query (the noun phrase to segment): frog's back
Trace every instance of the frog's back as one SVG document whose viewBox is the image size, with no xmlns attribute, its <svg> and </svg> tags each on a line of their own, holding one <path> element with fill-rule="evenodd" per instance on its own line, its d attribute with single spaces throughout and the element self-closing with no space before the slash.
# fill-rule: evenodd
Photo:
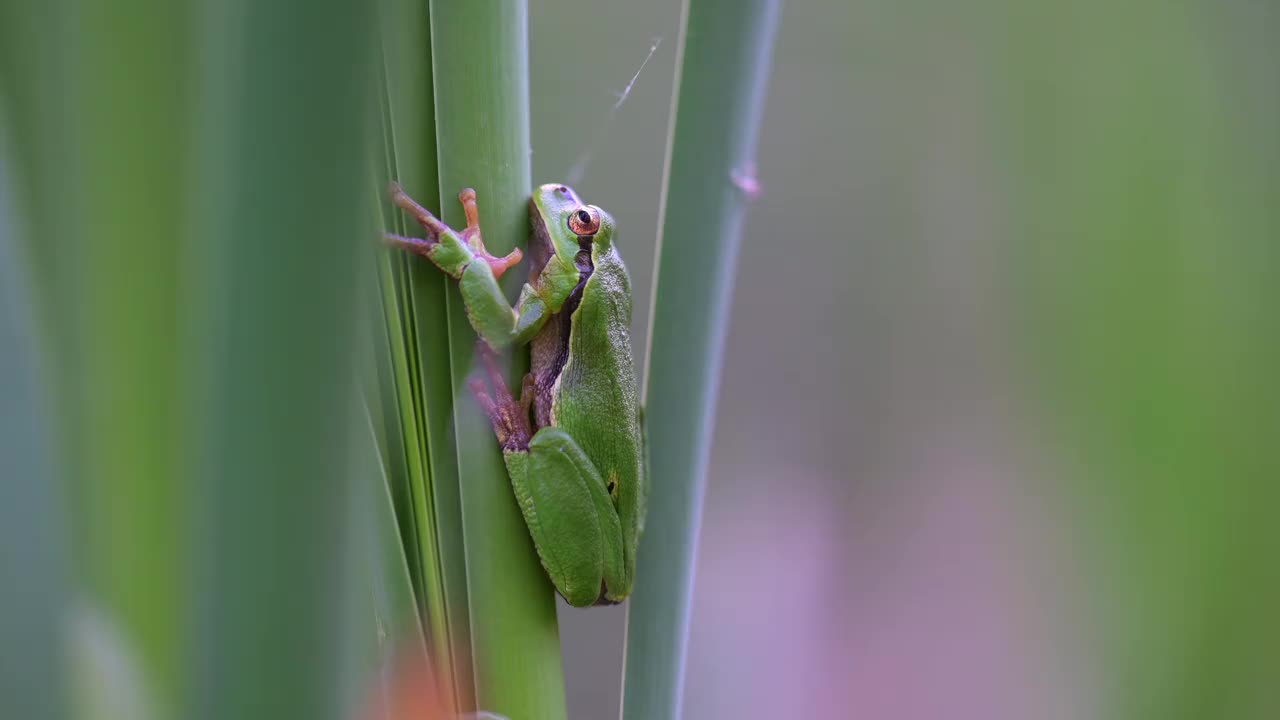
<svg viewBox="0 0 1280 720">
<path fill-rule="evenodd" d="M 642 472 L 642 443 L 636 373 L 630 345 L 631 297 L 629 278 L 616 250 L 609 248 L 598 253 L 578 307 L 573 312 L 570 328 L 570 357 L 558 379 L 559 391 L 552 409 L 553 423 L 567 431 L 579 444 L 600 473 L 615 500 L 625 534 L 632 539 L 638 533 L 643 501 Z"/>
</svg>

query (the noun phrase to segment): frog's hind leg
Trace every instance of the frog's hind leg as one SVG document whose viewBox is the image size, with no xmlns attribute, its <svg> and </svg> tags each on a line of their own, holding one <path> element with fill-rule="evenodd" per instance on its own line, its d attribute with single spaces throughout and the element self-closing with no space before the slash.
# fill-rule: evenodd
<svg viewBox="0 0 1280 720">
<path fill-rule="evenodd" d="M 535 434 L 526 453 L 506 453 L 506 460 L 515 493 L 543 565 L 556 588 L 571 605 L 578 607 L 613 601 L 629 592 L 624 565 L 621 523 L 598 470 L 578 444 L 561 428 L 547 426 Z"/>
<path fill-rule="evenodd" d="M 479 353 L 489 388 L 484 380 L 478 377 L 469 381 L 468 386 L 486 414 L 504 451 L 523 451 L 527 449 L 532 435 L 529 409 L 532 401 L 531 384 L 527 376 L 522 387 L 521 399 L 517 402 L 512 396 L 507 386 L 505 378 L 494 354 L 488 347 L 480 342 Z"/>
</svg>

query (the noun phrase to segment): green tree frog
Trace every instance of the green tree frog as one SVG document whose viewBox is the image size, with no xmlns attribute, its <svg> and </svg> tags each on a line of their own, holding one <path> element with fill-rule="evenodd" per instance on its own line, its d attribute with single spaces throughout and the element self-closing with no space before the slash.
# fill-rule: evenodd
<svg viewBox="0 0 1280 720">
<path fill-rule="evenodd" d="M 519 248 L 502 258 L 489 255 L 482 242 L 475 191 L 461 191 L 467 229 L 455 232 L 409 197 L 397 184 L 388 189 L 392 201 L 426 229 L 426 239 L 386 235 L 388 244 L 426 257 L 445 273 L 458 280 L 468 318 L 482 341 L 482 356 L 492 394 L 478 378 L 469 385 L 489 419 L 500 444 L 513 490 L 542 564 L 557 591 L 574 607 L 617 603 L 633 590 L 637 545 L 643 527 L 647 490 L 646 442 L 629 337 L 632 301 L 629 277 L 615 246 L 615 226 L 612 217 L 597 207 L 583 203 L 571 188 L 557 183 L 540 186 L 530 200 L 529 278 L 512 308 L 496 280 L 523 258 Z M 527 344 L 531 347 L 531 371 L 524 377 L 519 399 L 513 399 L 492 353 Z"/>
</svg>

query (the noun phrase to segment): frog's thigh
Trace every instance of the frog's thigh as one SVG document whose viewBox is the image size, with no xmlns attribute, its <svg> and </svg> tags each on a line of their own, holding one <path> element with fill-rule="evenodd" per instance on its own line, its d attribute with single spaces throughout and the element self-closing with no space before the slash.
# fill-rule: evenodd
<svg viewBox="0 0 1280 720">
<path fill-rule="evenodd" d="M 529 444 L 526 473 L 512 473 L 512 482 L 543 564 L 556 587 L 572 606 L 593 605 L 600 596 L 603 583 L 620 582 L 622 555 L 620 522 L 598 471 L 577 443 L 561 429 L 548 427 L 538 431 Z"/>
</svg>

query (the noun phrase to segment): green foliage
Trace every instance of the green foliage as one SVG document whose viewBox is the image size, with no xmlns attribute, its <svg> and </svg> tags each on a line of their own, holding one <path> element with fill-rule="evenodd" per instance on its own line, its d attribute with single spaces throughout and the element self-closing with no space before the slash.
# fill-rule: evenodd
<svg viewBox="0 0 1280 720">
<path fill-rule="evenodd" d="M 418 606 L 426 621 L 430 651 L 460 707 L 472 706 L 473 690 L 466 662 L 469 633 L 457 468 L 451 438 L 453 393 L 449 381 L 448 333 L 444 303 L 447 290 L 445 279 L 433 268 L 400 253 L 382 252 L 376 257 L 376 281 L 382 301 L 380 313 L 373 320 L 369 348 L 375 354 L 374 383 L 366 388 L 402 538 L 410 564 Z M 435 127 L 430 55 L 430 29 L 426 4 L 412 0 L 386 0 L 380 4 L 380 93 L 382 149 L 368 190 L 385 228 L 404 235 L 419 231 L 388 203 L 383 190 L 394 180 L 422 191 L 429 202 L 436 189 Z"/>
<path fill-rule="evenodd" d="M 184 717 L 345 717 L 360 690 L 349 636 L 354 610 L 350 597 L 355 559 L 348 549 L 357 529 L 351 521 L 353 442 L 362 426 L 354 400 L 352 351 L 359 305 L 356 278 L 361 238 L 372 235 L 365 203 L 369 90 L 373 73 L 373 17 L 362 3 L 344 1 L 319 14 L 300 3 L 211 3 L 202 19 L 204 59 L 197 130 L 192 215 L 180 228 L 193 227 L 190 263 L 200 273 L 182 287 L 195 297 L 185 336 L 192 342 L 183 365 L 192 372 L 192 456 L 199 460 L 191 489 L 192 585 L 190 645 L 198 659 L 189 669 Z"/>
<path fill-rule="evenodd" d="M 342 2 L 321 14 L 300 3 L 126 1 L 106 7 L 74 0 L 16 0 L 0 9 L 0 71 L 13 211 L 5 214 L 5 252 L 32 282 L 5 285 L 3 330 L 31 354 L 6 356 L 6 384 L 33 385 L 32 358 L 39 357 L 47 404 L 26 396 L 5 422 L 47 411 L 53 450 L 14 431 L 26 481 L 6 508 L 5 531 L 21 543 L 62 529 L 56 500 L 65 499 L 68 553 L 79 582 L 66 581 L 58 542 L 33 542 L 46 573 L 30 580 L 53 597 L 26 627 L 46 640 L 70 631 L 73 662 L 63 663 L 53 642 L 41 652 L 6 652 L 5 665 L 26 658 L 41 680 L 6 698 L 61 699 L 74 686 L 79 713 L 103 717 L 343 717 L 364 704 L 370 668 L 385 681 L 404 655 L 427 650 L 445 674 L 457 706 L 519 718 L 564 718 L 565 707 L 554 594 L 538 562 L 489 427 L 465 390 L 475 342 L 456 289 L 421 259 L 367 250 L 375 225 L 410 233 L 379 192 L 393 178 L 456 227 L 462 224 L 457 190 L 476 188 L 488 247 L 499 255 L 527 238 L 530 189 L 527 6 L 522 0 L 427 4 L 410 0 Z M 654 357 L 658 417 L 694 418 L 691 448 L 679 443 L 656 458 L 671 479 L 701 476 L 720 335 L 668 338 L 660 327 L 654 338 L 678 350 Z M 764 52 L 731 82 L 737 118 L 711 167 L 687 166 L 686 127 L 677 132 L 672 167 L 725 180 L 749 158 Z M 656 533 L 677 522 L 670 584 L 653 571 L 655 595 L 686 596 L 698 482 L 663 494 Z M 712 33 L 690 48 L 689 88 L 727 43 L 763 38 L 759 4 L 743 15 L 725 12 L 732 41 Z M 663 291 L 708 309 L 691 316 L 697 328 L 721 327 L 733 242 L 724 243 L 724 276 L 700 298 L 668 268 Z M 693 406 L 670 403 L 672 362 L 698 366 Z M 636 678 L 646 665 L 679 675 L 679 654 L 645 654 L 632 655 Z M 725 203 L 707 237 L 732 238 L 737 199 Z M 651 565 L 664 566 L 672 548 L 657 547 Z M 700 190 L 672 183 L 671 198 Z M 672 201 L 669 219 L 688 211 Z M 380 136 L 380 154 L 364 140 Z"/>
<path fill-rule="evenodd" d="M 475 340 L 456 289 L 451 287 L 447 299 L 456 438 L 467 574 L 477 708 L 515 718 L 562 718 L 565 714 L 561 663 L 553 591 L 539 564 L 488 423 L 463 386 L 471 368 Z M 466 225 L 456 195 L 464 186 L 477 190 L 484 239 L 491 253 L 502 255 L 527 239 L 530 183 L 529 147 L 527 3 L 522 0 L 485 0 L 477 3 L 433 3 L 431 25 L 442 219 L 455 228 Z M 508 379 L 518 378 L 526 368 L 518 361 Z M 503 284 L 510 294 L 520 278 L 508 277 Z"/>
<path fill-rule="evenodd" d="M 377 272 L 384 308 L 375 333 L 377 384 L 370 387 L 374 416 L 420 605 L 426 617 L 431 654 L 449 674 L 459 709 L 481 709 L 513 717 L 558 718 L 565 715 L 553 592 L 538 563 L 491 430 L 464 386 L 476 342 L 456 288 L 426 260 L 396 252 L 382 255 Z M 526 240 L 529 167 L 526 7 L 522 1 L 435 5 L 428 19 L 421 4 L 391 0 L 383 3 L 383 114 L 384 162 L 377 172 L 380 188 L 393 179 L 454 227 L 465 225 L 456 194 L 464 187 L 476 188 L 487 246 L 498 253 Z M 419 229 L 379 197 L 384 227 L 399 234 L 422 234 Z"/>
<path fill-rule="evenodd" d="M 756 0 L 745 4 L 728 0 L 688 0 L 682 24 L 678 87 L 665 179 L 664 210 L 646 374 L 646 418 L 649 435 L 651 487 L 648 515 L 639 551 L 637 578 L 628 619 L 624 717 L 637 720 L 679 718 L 695 551 L 710 446 L 723 343 L 745 202 L 751 189 L 755 150 L 780 3 L 775 0 Z M 684 248 L 698 246 L 700 262 L 688 263 Z"/>
<path fill-rule="evenodd" d="M 1262 68 L 1275 66 L 1275 48 L 1255 11 L 1215 13 L 1192 3 L 1137 2 L 1123 5 L 1087 2 L 1010 14 L 1019 21 L 1005 51 L 1017 61 L 995 61 L 1009 80 L 1019 112 L 1010 112 L 1009 166 L 1024 182 L 1013 193 L 1021 241 L 1014 248 L 1016 286 L 1037 393 L 1051 413 L 1045 421 L 1059 439 L 1061 457 L 1087 458 L 1087 466 L 1065 467 L 1054 477 L 1072 503 L 1064 521 L 1086 539 L 1091 574 L 1090 599 L 1098 610 L 1095 642 L 1108 718 L 1263 717 L 1274 678 L 1273 612 L 1280 599 L 1280 577 L 1274 559 L 1277 408 L 1274 377 L 1280 342 L 1273 316 L 1280 230 L 1273 200 L 1263 188 L 1277 188 L 1277 94 Z"/>
<path fill-rule="evenodd" d="M 48 607 L 65 609 L 60 627 L 73 633 L 75 687 L 96 695 L 75 704 L 94 717 L 346 717 L 359 680 L 346 645 L 352 620 L 348 450 L 352 433 L 351 353 L 356 303 L 354 238 L 371 236 L 364 194 L 373 19 L 358 2 L 340 2 L 322 14 L 301 3 L 171 3 L 140 0 L 106 5 L 66 1 L 5 3 L 2 72 L 11 174 L 20 215 L 19 266 L 27 270 L 52 411 L 60 496 L 66 500 L 78 596 L 50 597 Z M 55 672 L 45 690 L 62 687 Z"/>
</svg>

